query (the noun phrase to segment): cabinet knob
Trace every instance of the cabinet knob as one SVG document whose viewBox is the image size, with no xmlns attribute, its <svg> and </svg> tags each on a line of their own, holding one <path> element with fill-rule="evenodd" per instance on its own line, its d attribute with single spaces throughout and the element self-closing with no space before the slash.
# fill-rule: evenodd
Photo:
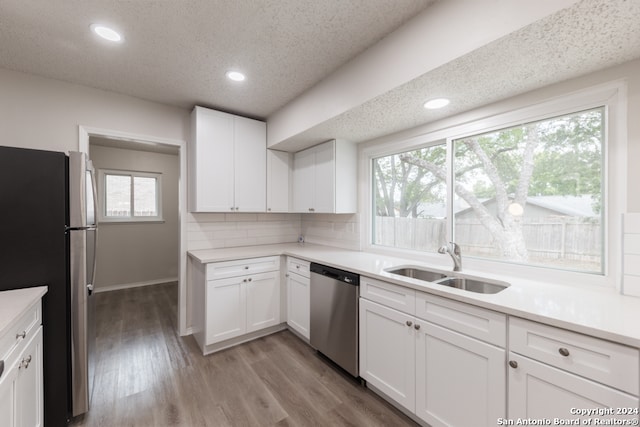
<svg viewBox="0 0 640 427">
<path fill-rule="evenodd" d="M 410 327 L 413 325 L 412 321 L 408 320 L 407 319 L 406 324 L 409 328 Z"/>
<path fill-rule="evenodd" d="M 309 208 L 309 212 L 313 212 L 316 210 L 313 208 Z"/>
<path fill-rule="evenodd" d="M 244 269 L 247 270 L 249 269 L 249 266 L 245 266 Z"/>
<path fill-rule="evenodd" d="M 239 207 L 235 207 L 235 210 L 238 211 L 239 209 Z"/>
<path fill-rule="evenodd" d="M 565 357 L 568 357 L 570 354 L 569 350 L 566 348 L 559 348 L 559 350 L 558 350 L 561 355 Z"/>
<path fill-rule="evenodd" d="M 416 330 L 419 330 L 421 326 L 420 324 L 415 324 L 414 327 Z"/>
<path fill-rule="evenodd" d="M 236 209 L 234 207 L 230 207 L 230 211 L 231 209 L 232 211 Z"/>
<path fill-rule="evenodd" d="M 247 281 L 250 282 L 252 281 L 252 278 L 248 278 Z"/>
<path fill-rule="evenodd" d="M 268 210 L 270 213 L 271 209 L 272 208 L 267 208 L 267 212 Z"/>
<path fill-rule="evenodd" d="M 23 340 L 26 336 L 26 331 L 22 331 L 21 333 L 16 334 L 16 339 L 20 339 L 21 337 Z"/>
<path fill-rule="evenodd" d="M 32 356 L 30 355 L 26 358 L 22 359 L 21 364 L 20 362 L 20 367 L 26 369 L 28 368 L 30 363 L 32 359 Z"/>
<path fill-rule="evenodd" d="M 512 360 L 510 361 L 509 362 L 509 366 L 515 369 L 516 367 L 517 369 L 518 365 L 517 361 Z"/>
<path fill-rule="evenodd" d="M 286 272 L 285 277 L 290 277 L 289 273 L 287 273 Z"/>
</svg>

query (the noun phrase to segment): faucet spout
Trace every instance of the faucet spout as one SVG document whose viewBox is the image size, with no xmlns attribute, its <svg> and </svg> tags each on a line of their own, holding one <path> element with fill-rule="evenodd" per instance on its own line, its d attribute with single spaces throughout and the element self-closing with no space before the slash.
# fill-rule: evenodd
<svg viewBox="0 0 640 427">
<path fill-rule="evenodd" d="M 454 267 L 453 271 L 460 271 L 462 267 L 462 263 L 460 246 L 453 242 L 449 242 L 449 244 L 443 246 L 438 249 L 438 253 L 442 254 L 446 253 L 450 255 L 454 263 Z"/>
</svg>

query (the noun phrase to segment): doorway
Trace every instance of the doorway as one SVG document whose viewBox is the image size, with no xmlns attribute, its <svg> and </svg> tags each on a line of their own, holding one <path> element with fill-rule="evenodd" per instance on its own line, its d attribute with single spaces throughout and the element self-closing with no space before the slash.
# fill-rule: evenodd
<svg viewBox="0 0 640 427">
<path fill-rule="evenodd" d="M 177 322 L 179 335 L 188 335 L 186 321 L 186 142 L 178 140 L 172 140 L 144 135 L 139 135 L 107 130 L 90 128 L 79 126 L 79 150 L 88 154 L 92 159 L 91 150 L 100 151 L 107 155 L 99 157 L 116 158 L 123 153 L 131 155 L 128 164 L 133 161 L 134 167 L 129 167 L 123 162 L 123 168 L 115 171 L 124 170 L 125 166 L 131 169 L 150 169 L 147 163 L 140 163 L 139 167 L 135 167 L 135 161 L 144 157 L 175 157 L 175 165 L 177 170 L 171 184 L 177 188 L 177 207 L 176 220 L 173 224 L 176 243 L 173 249 L 173 257 L 164 273 L 145 279 L 136 270 L 135 262 L 128 261 L 128 279 L 119 273 L 103 276 L 102 279 L 109 281 L 104 284 L 103 290 L 118 289 L 126 287 L 149 285 L 164 282 L 170 279 L 178 282 L 178 317 Z M 111 223 L 103 227 L 111 227 L 109 239 L 105 244 L 112 245 L 118 238 L 118 234 L 122 235 L 123 229 L 117 230 Z M 148 266 L 153 264 L 153 255 L 144 259 Z M 117 259 L 105 260 L 107 265 L 117 263 Z M 97 274 L 100 279 L 100 254 Z M 142 170 L 138 172 L 150 172 Z"/>
</svg>

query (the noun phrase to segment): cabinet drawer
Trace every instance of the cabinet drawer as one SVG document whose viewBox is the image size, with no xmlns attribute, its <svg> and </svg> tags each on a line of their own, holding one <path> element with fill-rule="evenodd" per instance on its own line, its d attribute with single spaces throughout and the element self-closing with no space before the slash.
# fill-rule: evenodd
<svg viewBox="0 0 640 427">
<path fill-rule="evenodd" d="M 438 297 L 421 292 L 416 292 L 416 317 L 433 323 L 500 347 L 506 347 L 506 315 L 471 305 Z"/>
<path fill-rule="evenodd" d="M 514 317 L 510 317 L 509 324 L 509 349 L 514 352 L 599 382 L 635 395 L 639 395 L 639 353 L 636 349 L 604 340 Z"/>
<path fill-rule="evenodd" d="M 252 274 L 271 271 L 276 271 L 280 269 L 279 256 L 273 256 L 271 257 L 266 257 L 246 259 L 212 263 L 207 264 L 206 280 L 213 280 L 249 274 Z"/>
<path fill-rule="evenodd" d="M 395 309 L 411 315 L 415 315 L 415 298 L 416 292 L 409 288 L 362 276 L 360 283 L 360 296 L 367 299 Z"/>
<path fill-rule="evenodd" d="M 296 273 L 304 277 L 309 278 L 310 276 L 310 263 L 311 262 L 295 258 L 289 257 L 288 260 L 288 265 L 287 270 L 290 272 Z"/>
<path fill-rule="evenodd" d="M 36 332 L 41 322 L 41 302 L 38 302 L 34 307 L 24 314 L 12 328 L 4 335 L 0 339 L 0 360 L 4 360 L 5 364 L 5 368 L 8 368 L 13 360 L 20 352 L 23 347 L 32 337 Z"/>
</svg>

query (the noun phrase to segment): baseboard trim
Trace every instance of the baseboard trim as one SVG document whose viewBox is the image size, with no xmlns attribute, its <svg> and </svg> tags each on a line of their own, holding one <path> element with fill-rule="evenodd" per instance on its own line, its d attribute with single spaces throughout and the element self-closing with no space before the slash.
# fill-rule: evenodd
<svg viewBox="0 0 640 427">
<path fill-rule="evenodd" d="M 95 287 L 94 289 L 94 293 L 99 293 L 111 291 L 127 289 L 146 286 L 161 284 L 171 282 L 177 282 L 179 277 L 172 277 L 170 278 L 158 279 L 149 281 L 137 282 L 105 286 Z"/>
</svg>

